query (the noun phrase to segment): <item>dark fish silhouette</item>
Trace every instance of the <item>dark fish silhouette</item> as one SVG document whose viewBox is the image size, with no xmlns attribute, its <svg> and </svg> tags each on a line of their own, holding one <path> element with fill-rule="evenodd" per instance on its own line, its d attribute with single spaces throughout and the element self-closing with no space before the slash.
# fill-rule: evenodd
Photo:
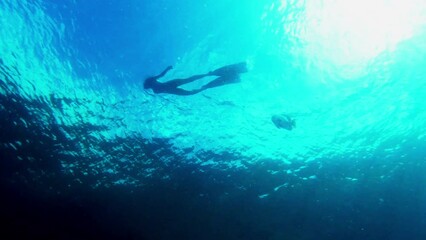
<svg viewBox="0 0 426 240">
<path fill-rule="evenodd" d="M 274 123 L 276 127 L 281 129 L 282 128 L 290 131 L 297 126 L 295 120 L 288 115 L 284 114 L 280 114 L 278 115 L 273 115 L 271 119 L 273 123 Z"/>
</svg>

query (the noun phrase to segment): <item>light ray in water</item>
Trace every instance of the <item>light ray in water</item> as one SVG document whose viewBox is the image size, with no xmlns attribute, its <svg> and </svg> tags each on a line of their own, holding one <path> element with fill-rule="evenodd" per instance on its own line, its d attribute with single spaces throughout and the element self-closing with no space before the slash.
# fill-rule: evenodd
<svg viewBox="0 0 426 240">
<path fill-rule="evenodd" d="M 347 74 L 347 78 L 354 78 L 362 72 L 370 60 L 387 51 L 393 51 L 400 42 L 409 39 L 415 35 L 425 21 L 424 12 L 425 4 L 415 0 L 406 1 L 396 0 L 387 0 L 373 1 L 363 0 L 357 1 L 325 0 L 323 1 L 308 1 L 306 4 L 306 19 L 305 26 L 306 30 L 302 34 L 302 39 L 306 41 L 308 45 L 309 53 L 326 61 L 337 67 L 343 67 L 347 66 L 354 67 L 351 73 Z"/>
</svg>

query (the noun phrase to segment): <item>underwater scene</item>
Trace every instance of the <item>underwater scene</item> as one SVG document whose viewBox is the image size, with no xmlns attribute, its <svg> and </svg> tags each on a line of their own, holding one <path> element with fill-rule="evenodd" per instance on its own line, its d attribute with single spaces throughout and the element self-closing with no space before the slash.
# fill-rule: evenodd
<svg viewBox="0 0 426 240">
<path fill-rule="evenodd" d="M 0 239 L 49 239 L 234 240 L 426 240 L 426 2 L 419 0 L 251 0 L 244 1 L 218 0 L 125 0 L 0 0 Z"/>
</svg>

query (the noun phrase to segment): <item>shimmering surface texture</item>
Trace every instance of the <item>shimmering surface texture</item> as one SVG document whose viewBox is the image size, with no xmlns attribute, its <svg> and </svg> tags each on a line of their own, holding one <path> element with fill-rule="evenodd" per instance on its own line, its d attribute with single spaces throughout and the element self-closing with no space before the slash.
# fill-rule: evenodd
<svg viewBox="0 0 426 240">
<path fill-rule="evenodd" d="M 419 0 L 342 1 L 336 0 L 310 1 L 252 1 L 245 3 L 227 1 L 179 2 L 158 1 L 154 3 L 143 1 L 114 2 L 102 1 L 59 3 L 52 1 L 10 1 L 0 2 L 0 101 L 1 120 L 2 186 L 7 193 L 30 192 L 28 198 L 42 199 L 40 205 L 59 198 L 82 205 L 96 220 L 104 215 L 86 206 L 89 201 L 100 201 L 102 207 L 114 209 L 108 219 L 123 211 L 120 223 L 133 220 L 128 234 L 138 239 L 377 239 L 400 239 L 409 228 L 406 222 L 413 223 L 409 239 L 423 239 L 426 235 L 420 226 L 426 222 L 424 203 L 426 199 L 425 183 L 426 75 L 426 4 Z M 170 64 L 175 67 L 164 80 L 197 74 L 243 60 L 248 62 L 249 72 L 242 75 L 241 83 L 208 90 L 194 96 L 155 95 L 141 87 L 144 77 L 157 74 Z M 285 114 L 294 118 L 297 124 L 293 130 L 278 129 L 270 119 L 276 114 Z M 186 228 L 197 221 L 181 219 L 192 208 L 199 209 L 190 216 L 209 223 L 197 231 Z M 162 219 L 170 219 L 178 226 L 165 233 L 152 226 L 168 225 Z M 163 203 L 171 209 L 169 213 L 147 209 L 162 209 L 153 202 Z M 237 212 L 230 211 L 232 205 L 245 200 Z M 112 208 L 126 201 L 132 202 L 129 208 Z M 179 203 L 177 208 L 168 205 L 173 197 Z M 199 87 L 208 80 L 202 80 L 187 87 Z M 118 230 L 114 233 L 118 238 L 127 234 Z M 70 231 L 81 237 L 88 232 Z M 100 200 L 113 195 L 111 202 Z M 334 229 L 324 230 L 339 221 Z M 90 197 L 87 190 L 98 192 Z M 390 231 L 388 225 L 398 226 Z M 258 225 L 259 218 L 266 224 Z"/>
</svg>

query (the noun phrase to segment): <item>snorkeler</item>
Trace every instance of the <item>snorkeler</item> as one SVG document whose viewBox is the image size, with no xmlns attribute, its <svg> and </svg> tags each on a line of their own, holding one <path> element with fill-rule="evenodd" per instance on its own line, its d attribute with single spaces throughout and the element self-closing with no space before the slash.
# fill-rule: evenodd
<svg viewBox="0 0 426 240">
<path fill-rule="evenodd" d="M 175 79 L 165 82 L 160 82 L 156 80 L 163 77 L 166 73 L 172 69 L 172 66 L 167 67 L 162 73 L 157 76 L 147 78 L 144 83 L 144 89 L 152 89 L 154 93 L 165 93 L 179 95 L 191 95 L 196 94 L 207 89 L 216 87 L 228 84 L 236 83 L 240 81 L 239 77 L 241 73 L 247 72 L 246 62 L 242 62 L 236 64 L 228 65 L 207 73 L 205 74 L 195 75 L 188 78 L 182 79 Z M 198 89 L 192 90 L 187 90 L 180 88 L 180 86 L 208 76 L 218 76 L 217 78 L 211 81 Z"/>
</svg>

